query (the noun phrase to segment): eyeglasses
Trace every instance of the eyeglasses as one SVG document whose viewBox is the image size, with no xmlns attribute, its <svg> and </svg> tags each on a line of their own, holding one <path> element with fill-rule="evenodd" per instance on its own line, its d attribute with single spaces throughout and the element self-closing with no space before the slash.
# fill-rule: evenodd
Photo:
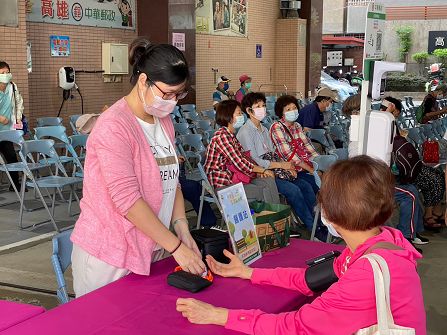
<svg viewBox="0 0 447 335">
<path fill-rule="evenodd" d="M 188 93 L 188 91 L 174 92 L 165 92 L 156 84 L 152 80 L 148 78 L 148 81 L 152 84 L 162 93 L 163 93 L 162 99 L 165 100 L 172 100 L 174 97 L 175 99 L 176 100 L 180 100 L 186 97 Z"/>
</svg>

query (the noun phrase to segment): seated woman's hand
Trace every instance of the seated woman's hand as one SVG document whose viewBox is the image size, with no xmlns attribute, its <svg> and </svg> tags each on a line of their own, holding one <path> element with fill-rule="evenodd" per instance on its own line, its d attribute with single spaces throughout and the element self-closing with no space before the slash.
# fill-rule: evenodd
<svg viewBox="0 0 447 335">
<path fill-rule="evenodd" d="M 296 178 L 298 174 L 297 173 L 297 172 L 295 168 L 288 170 L 291 175 L 295 178 Z"/>
<path fill-rule="evenodd" d="M 204 302 L 191 298 L 178 298 L 176 304 L 176 310 L 179 312 L 192 323 L 197 324 L 212 324 L 224 326 L 226 324 L 228 317 L 228 310 L 223 308 L 219 308 Z"/>
<path fill-rule="evenodd" d="M 259 174 L 260 177 L 263 178 L 270 178 L 268 177 L 274 178 L 275 176 L 273 172 L 274 171 L 269 170 L 265 170 L 264 172 Z"/>
<path fill-rule="evenodd" d="M 229 264 L 222 263 L 217 261 L 210 255 L 206 255 L 206 261 L 209 267 L 212 272 L 219 275 L 223 277 L 235 277 L 245 279 L 250 279 L 252 275 L 253 270 L 244 264 L 238 257 L 227 250 L 224 250 L 224 255 L 231 260 Z"/>
</svg>

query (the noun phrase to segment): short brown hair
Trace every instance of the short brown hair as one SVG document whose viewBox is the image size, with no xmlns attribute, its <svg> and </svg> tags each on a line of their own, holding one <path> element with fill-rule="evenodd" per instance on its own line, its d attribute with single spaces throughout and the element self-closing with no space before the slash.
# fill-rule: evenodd
<svg viewBox="0 0 447 335">
<path fill-rule="evenodd" d="M 238 101 L 234 100 L 226 100 L 219 102 L 216 107 L 216 122 L 219 126 L 226 127 L 230 124 L 233 117 L 235 111 L 237 107 L 241 107 L 240 103 Z"/>
<path fill-rule="evenodd" d="M 283 111 L 286 106 L 292 103 L 296 105 L 299 112 L 299 110 L 300 110 L 297 98 L 293 97 L 295 96 L 288 95 L 284 95 L 280 97 L 279 97 L 276 102 L 275 105 L 275 114 L 280 118 L 282 118 L 283 114 Z"/>
<path fill-rule="evenodd" d="M 347 116 L 351 116 L 352 115 L 354 111 L 360 111 L 361 103 L 361 95 L 359 94 L 355 94 L 357 95 L 350 96 L 347 98 L 343 104 L 342 109 L 342 113 Z"/>
<path fill-rule="evenodd" d="M 394 178 L 389 168 L 384 162 L 365 155 L 361 155 L 350 159 L 338 162 L 331 167 L 324 175 L 322 179 L 322 185 L 318 196 L 318 200 L 324 212 L 325 217 L 331 222 L 345 229 L 353 231 L 365 231 L 383 225 L 390 217 L 394 209 Z"/>
</svg>

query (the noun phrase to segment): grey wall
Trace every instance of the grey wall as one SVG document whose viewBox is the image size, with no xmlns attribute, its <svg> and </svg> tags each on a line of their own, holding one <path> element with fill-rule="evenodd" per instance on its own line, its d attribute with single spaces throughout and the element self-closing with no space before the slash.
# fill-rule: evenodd
<svg viewBox="0 0 447 335">
<path fill-rule="evenodd" d="M 323 34 L 335 34 L 344 32 L 344 12 L 345 0 L 323 0 Z"/>
<path fill-rule="evenodd" d="M 386 27 L 384 41 L 383 41 L 385 58 L 388 61 L 399 61 L 399 55 L 398 51 L 399 47 L 399 42 L 395 29 L 403 25 L 408 26 L 412 26 L 414 30 L 412 35 L 413 45 L 409 53 L 408 62 L 415 62 L 411 59 L 411 55 L 417 52 L 427 52 L 428 46 L 428 31 L 434 31 L 447 30 L 447 19 L 443 19 L 441 20 L 420 20 L 398 21 L 386 21 Z"/>
</svg>

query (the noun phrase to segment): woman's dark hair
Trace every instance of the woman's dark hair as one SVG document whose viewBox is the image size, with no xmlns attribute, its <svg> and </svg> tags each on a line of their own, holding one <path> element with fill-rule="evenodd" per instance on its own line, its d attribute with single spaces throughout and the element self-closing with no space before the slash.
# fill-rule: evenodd
<svg viewBox="0 0 447 335">
<path fill-rule="evenodd" d="M 322 185 L 318 195 L 318 200 L 324 212 L 325 217 L 331 222 L 345 229 L 352 231 L 365 231 L 383 225 L 389 218 L 393 212 L 394 208 L 394 178 L 389 167 L 384 162 L 365 155 L 361 155 L 348 160 L 340 161 L 333 165 L 322 177 Z"/>
<path fill-rule="evenodd" d="M 133 85 L 137 84 L 139 73 L 145 73 L 152 82 L 161 82 L 171 86 L 178 85 L 189 79 L 189 71 L 187 62 L 182 52 L 175 47 L 169 44 L 152 44 L 146 39 L 141 37 L 134 40 L 130 46 L 129 53 L 129 64 L 133 67 L 132 74 L 130 81 Z"/>
<path fill-rule="evenodd" d="M 386 100 L 395 105 L 395 108 L 400 112 L 402 112 L 402 104 L 400 100 L 396 98 L 389 96 L 385 97 L 384 100 Z"/>
<path fill-rule="evenodd" d="M 10 70 L 10 66 L 8 65 L 9 64 L 3 61 L 0 61 L 0 69 L 7 68 L 8 70 L 9 72 Z"/>
<path fill-rule="evenodd" d="M 233 118 L 234 113 L 237 107 L 241 107 L 240 103 L 238 101 L 234 100 L 225 100 L 218 103 L 216 109 L 216 122 L 219 126 L 224 127 L 228 127 L 228 126 Z"/>
<path fill-rule="evenodd" d="M 280 97 L 276 100 L 275 107 L 275 114 L 281 119 L 283 115 L 283 111 L 286 106 L 292 103 L 296 105 L 298 111 L 300 110 L 297 98 L 293 96 L 289 95 L 284 95 Z"/>
<path fill-rule="evenodd" d="M 247 108 L 250 108 L 255 104 L 261 101 L 265 102 L 266 104 L 266 98 L 264 94 L 259 92 L 250 92 L 243 97 L 241 105 L 242 105 L 242 110 L 248 117 L 248 113 L 246 111 Z"/>
</svg>

